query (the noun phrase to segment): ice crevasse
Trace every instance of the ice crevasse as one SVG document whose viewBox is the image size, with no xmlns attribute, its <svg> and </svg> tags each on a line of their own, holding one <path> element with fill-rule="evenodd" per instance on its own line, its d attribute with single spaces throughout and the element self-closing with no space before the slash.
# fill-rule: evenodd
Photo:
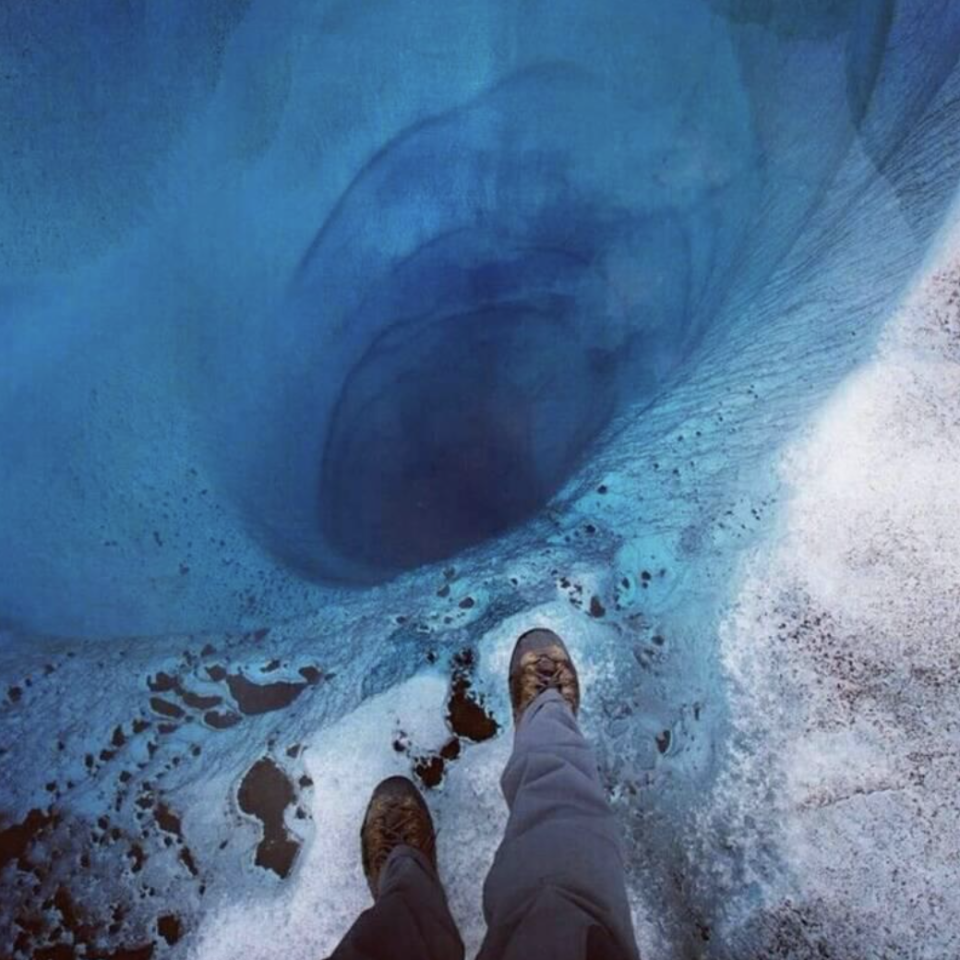
<svg viewBox="0 0 960 960">
<path fill-rule="evenodd" d="M 480 885 L 506 814 L 496 785 L 510 742 L 504 671 L 517 632 L 544 623 L 567 636 L 585 676 L 584 720 L 627 840 L 630 895 L 645 957 L 956 957 L 960 951 L 957 800 L 960 651 L 960 227 L 954 203 L 960 170 L 960 7 L 945 0 L 675 0 L 671 3 L 180 3 L 9 4 L 0 13 L 0 319 L 0 955 L 193 957 L 325 955 L 366 902 L 355 831 L 369 788 L 392 771 L 419 777 L 440 827 L 440 861 L 469 953 L 481 940 Z"/>
</svg>

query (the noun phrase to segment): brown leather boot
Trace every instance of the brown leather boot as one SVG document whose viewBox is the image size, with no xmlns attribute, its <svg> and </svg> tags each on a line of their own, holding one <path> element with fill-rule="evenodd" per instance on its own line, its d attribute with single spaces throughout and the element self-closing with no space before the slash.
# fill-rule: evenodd
<svg viewBox="0 0 960 960">
<path fill-rule="evenodd" d="M 382 781 L 374 790 L 361 827 L 361 847 L 363 868 L 374 900 L 378 898 L 380 873 L 390 853 L 399 845 L 409 846 L 424 854 L 436 871 L 435 831 L 429 809 L 415 785 L 407 777 L 393 776 Z"/>
<path fill-rule="evenodd" d="M 560 637 L 549 629 L 533 629 L 521 635 L 517 642 L 510 662 L 509 683 L 515 724 L 519 722 L 524 709 L 543 691 L 549 688 L 557 689 L 576 715 L 579 708 L 579 685 L 577 673 L 568 650 Z"/>
</svg>

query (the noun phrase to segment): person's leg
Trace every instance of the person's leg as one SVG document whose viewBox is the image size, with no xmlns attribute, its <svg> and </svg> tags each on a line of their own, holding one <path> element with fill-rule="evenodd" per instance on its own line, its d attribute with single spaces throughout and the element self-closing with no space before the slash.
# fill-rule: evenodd
<svg viewBox="0 0 960 960">
<path fill-rule="evenodd" d="M 401 846 L 392 852 L 385 865 L 381 879 L 379 896 L 373 906 L 362 913 L 329 960 L 449 960 L 463 960 L 463 948 L 458 932 L 450 915 L 442 888 L 434 870 L 423 855 L 409 847 Z"/>
<path fill-rule="evenodd" d="M 576 674 L 562 641 L 546 630 L 522 637 L 511 668 L 511 691 L 518 720 L 513 754 L 501 782 L 510 813 L 507 829 L 484 888 L 484 911 L 489 930 L 480 955 L 481 960 L 633 960 L 638 956 L 628 904 L 618 827 L 601 786 L 593 753 L 580 731 L 574 714 L 580 700 Z"/>
<path fill-rule="evenodd" d="M 433 825 L 426 806 L 412 782 L 403 778 L 395 777 L 381 783 L 374 793 L 361 830 L 361 843 L 364 867 L 375 903 L 359 917 L 329 960 L 463 960 L 463 945 L 451 915 L 436 869 Z"/>
</svg>

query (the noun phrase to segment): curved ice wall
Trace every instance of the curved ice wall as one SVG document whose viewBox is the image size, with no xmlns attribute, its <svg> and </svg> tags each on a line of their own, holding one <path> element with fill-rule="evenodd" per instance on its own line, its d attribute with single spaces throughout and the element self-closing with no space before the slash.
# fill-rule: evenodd
<svg viewBox="0 0 960 960">
<path fill-rule="evenodd" d="M 494 641 L 533 617 L 565 625 L 591 660 L 597 698 L 588 719 L 632 845 L 632 880 L 678 957 L 703 951 L 732 886 L 758 910 L 765 876 L 706 854 L 691 865 L 690 819 L 729 752 L 727 704 L 717 651 L 716 625 L 740 553 L 765 527 L 781 492 L 773 455 L 828 391 L 866 356 L 935 234 L 958 182 L 960 7 L 948 0 L 678 0 L 668 3 L 323 3 L 11 4 L 0 11 L 4 148 L 0 156 L 0 306 L 5 344 L 0 356 L 0 621 L 6 648 L 42 658 L 90 639 L 127 652 L 155 671 L 199 670 L 200 636 L 219 631 L 255 644 L 269 628 L 293 670 L 308 653 L 338 678 L 286 723 L 305 737 L 456 649 Z M 209 811 L 277 732 L 264 726 L 229 731 L 204 719 L 205 777 L 190 775 L 190 752 L 163 768 L 205 880 L 213 887 L 234 868 Z M 115 802 L 97 763 L 73 773 L 62 805 L 90 818 Z M 47 809 L 40 763 L 6 788 L 5 810 Z M 58 710 L 110 729 L 118 722 L 78 680 Z M 188 918 L 203 904 L 187 879 L 157 874 L 150 882 Z M 720 957 L 776 942 L 777 919 L 712 947 Z M 152 777 L 170 741 L 154 746 L 137 776 Z M 183 666 L 162 661 L 196 640 Z M 115 815 L 133 804 L 128 786 Z M 113 683 L 133 682 L 119 665 Z"/>
<path fill-rule="evenodd" d="M 949 123 L 937 109 L 955 61 L 958 13 L 949 3 L 810 3 L 718 2 L 533 7 L 413 4 L 397 9 L 293 3 L 278 11 L 233 4 L 53 7 L 16 4 L 4 13 L 6 152 L 3 159 L 4 290 L 2 610 L 8 623 L 39 632 L 95 636 L 232 626 L 316 610 L 328 604 L 330 585 L 366 586 L 471 548 L 509 553 L 530 540 L 543 508 L 599 450 L 615 448 L 629 423 L 638 449 L 653 451 L 666 441 L 659 414 L 677 386 L 746 376 L 745 344 L 795 384 L 822 385 L 848 365 L 920 256 L 951 186 L 954 158 L 938 139 Z M 830 307 L 791 321 L 788 305 L 822 297 L 831 270 Z M 840 268 L 855 256 L 872 270 Z M 770 446 L 759 428 L 750 448 Z"/>
</svg>

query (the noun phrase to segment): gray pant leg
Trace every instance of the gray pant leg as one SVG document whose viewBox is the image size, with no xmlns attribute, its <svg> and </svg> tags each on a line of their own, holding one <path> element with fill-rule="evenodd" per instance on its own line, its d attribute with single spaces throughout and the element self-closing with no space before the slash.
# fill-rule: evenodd
<svg viewBox="0 0 960 960">
<path fill-rule="evenodd" d="M 507 829 L 484 888 L 484 910 L 488 931 L 479 960 L 582 960 L 597 957 L 635 960 L 638 955 L 626 893 L 618 827 L 599 780 L 594 754 L 579 729 L 573 713 L 556 690 L 545 690 L 524 712 L 516 733 L 514 751 L 500 782 L 510 811 Z"/>
<path fill-rule="evenodd" d="M 380 894 L 374 905 L 362 913 L 331 956 L 329 960 L 463 960 L 464 947 L 448 908 L 446 898 L 438 877 L 424 856 L 411 847 L 401 846 L 391 852 L 381 873 Z"/>
</svg>

